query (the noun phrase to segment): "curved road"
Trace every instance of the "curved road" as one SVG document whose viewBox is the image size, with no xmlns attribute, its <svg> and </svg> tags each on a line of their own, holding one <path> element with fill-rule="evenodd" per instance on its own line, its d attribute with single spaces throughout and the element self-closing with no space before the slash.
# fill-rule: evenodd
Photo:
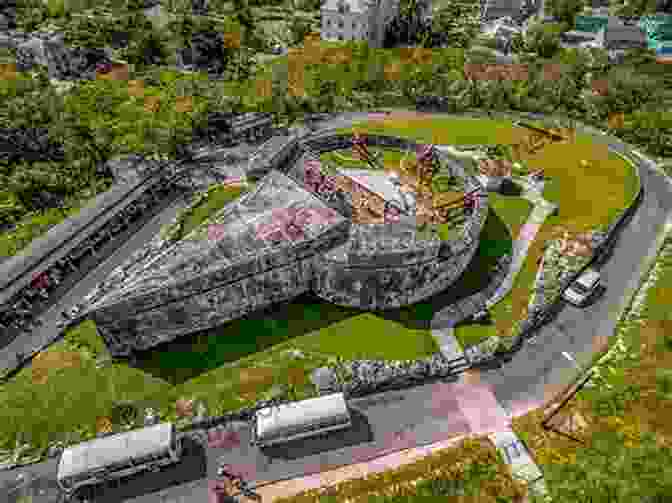
<svg viewBox="0 0 672 503">
<path fill-rule="evenodd" d="M 298 476 L 323 469 L 327 465 L 340 465 L 410 446 L 439 440 L 464 432 L 467 419 L 454 402 L 452 384 L 437 383 L 417 387 L 409 390 L 381 394 L 390 400 L 369 404 L 366 399 L 358 400 L 354 407 L 362 411 L 362 423 L 350 447 L 303 453 L 298 457 L 286 452 L 272 459 L 247 446 L 247 425 L 236 426 L 237 442 L 225 448 L 194 444 L 184 463 L 173 470 L 131 481 L 122 492 L 111 489 L 94 501 L 126 501 L 149 502 L 207 501 L 208 477 L 214 477 L 217 459 L 222 456 L 245 472 L 251 480 L 268 481 Z M 581 310 L 567 305 L 552 323 L 542 328 L 533 344 L 528 343 L 501 369 L 481 372 L 481 380 L 490 384 L 498 401 L 510 412 L 529 403 L 537 404 L 575 377 L 574 364 L 562 355 L 566 352 L 580 362 L 590 360 L 595 335 L 611 336 L 628 292 L 639 285 L 644 259 L 651 253 L 659 231 L 672 207 L 672 188 L 664 177 L 642 161 L 639 168 L 646 195 L 630 224 L 623 230 L 610 260 L 602 269 L 607 292 L 592 306 Z M 172 213 L 167 210 L 133 238 L 74 290 L 58 309 L 64 309 L 76 301 L 135 249 L 148 239 Z M 34 498 L 34 502 L 57 502 L 54 482 L 57 461 L 51 460 L 22 469 L 0 472 L 0 485 L 15 478 L 19 472 L 27 472 L 40 479 L 47 492 Z M 346 127 L 356 120 L 366 117 L 367 113 L 350 113 L 319 123 L 317 129 Z M 604 136 L 594 135 L 595 141 L 601 143 L 613 141 Z M 617 151 L 626 150 L 620 144 L 612 143 L 609 147 Z"/>
</svg>

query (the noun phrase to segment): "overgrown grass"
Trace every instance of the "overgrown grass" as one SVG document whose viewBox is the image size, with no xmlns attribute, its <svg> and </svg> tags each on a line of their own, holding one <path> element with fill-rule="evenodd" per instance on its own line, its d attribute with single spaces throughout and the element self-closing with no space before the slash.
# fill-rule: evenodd
<svg viewBox="0 0 672 503">
<path fill-rule="evenodd" d="M 592 452 L 589 448 L 600 448 L 592 442 L 602 434 L 609 432 L 619 434 L 630 448 L 638 449 L 646 433 L 654 433 L 659 449 L 669 449 L 672 445 L 672 426 L 668 418 L 672 410 L 672 397 L 669 393 L 670 385 L 669 370 L 672 366 L 672 346 L 670 339 L 672 320 L 669 310 L 669 303 L 672 299 L 672 256 L 670 238 L 659 256 L 649 279 L 654 283 L 637 301 L 642 307 L 631 316 L 620 321 L 614 336 L 594 336 L 594 347 L 597 352 L 609 351 L 613 356 L 598 363 L 593 385 L 584 387 L 553 420 L 553 427 L 582 440 L 583 446 L 558 434 L 544 430 L 540 424 L 546 411 L 537 410 L 513 420 L 513 429 L 523 438 L 538 462 L 545 471 L 553 470 L 559 463 L 578 467 L 585 466 Z M 602 454 L 609 457 L 602 447 Z"/>
<path fill-rule="evenodd" d="M 278 503 L 315 503 L 328 501 L 335 503 L 347 502 L 360 503 L 373 501 L 388 503 L 397 503 L 415 501 L 477 501 L 486 503 L 508 501 L 519 501 L 526 493 L 525 485 L 513 479 L 509 466 L 505 464 L 493 445 L 484 436 L 479 438 L 462 440 L 453 447 L 448 448 L 404 466 L 364 477 L 345 481 L 333 486 L 304 492 L 288 498 L 278 499 Z"/>
</svg>

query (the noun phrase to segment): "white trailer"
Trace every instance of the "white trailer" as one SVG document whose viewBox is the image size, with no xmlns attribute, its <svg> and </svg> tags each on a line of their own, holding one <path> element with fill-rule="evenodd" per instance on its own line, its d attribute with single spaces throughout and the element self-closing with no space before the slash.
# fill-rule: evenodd
<svg viewBox="0 0 672 503">
<path fill-rule="evenodd" d="M 351 427 L 351 417 L 343 393 L 338 393 L 262 409 L 256 412 L 253 428 L 252 444 L 263 447 L 321 434 L 326 432 L 346 429 Z"/>
<path fill-rule="evenodd" d="M 66 494 L 71 494 L 80 487 L 94 485 L 108 480 L 122 477 L 146 470 L 158 470 L 160 467 L 178 462 L 181 454 L 182 447 L 172 422 L 160 424 L 92 440 L 65 449 L 61 456 L 58 468 L 57 483 Z"/>
</svg>

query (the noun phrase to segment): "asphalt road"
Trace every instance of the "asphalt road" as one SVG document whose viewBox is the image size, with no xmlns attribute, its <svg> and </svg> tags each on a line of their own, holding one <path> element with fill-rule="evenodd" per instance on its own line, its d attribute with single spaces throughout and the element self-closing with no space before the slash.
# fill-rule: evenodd
<svg viewBox="0 0 672 503">
<path fill-rule="evenodd" d="M 577 374 L 577 367 L 589 363 L 595 350 L 595 337 L 610 337 L 614 332 L 620 314 L 628 301 L 627 294 L 639 285 L 645 270 L 645 258 L 655 252 L 655 240 L 672 208 L 672 187 L 665 177 L 648 169 L 641 169 L 640 174 L 645 193 L 640 207 L 627 227 L 623 229 L 610 258 L 600 269 L 606 290 L 593 304 L 584 308 L 577 308 L 568 304 L 560 312 L 556 319 L 541 329 L 531 343 L 527 343 L 500 369 L 481 372 L 482 380 L 492 385 L 496 396 L 504 408 L 510 411 L 512 404 L 528 402 L 532 404 L 542 402 L 563 385 L 569 384 Z M 621 147 L 612 146 L 615 151 Z"/>
<path fill-rule="evenodd" d="M 94 501 L 175 502 L 207 501 L 208 480 L 214 476 L 217 462 L 221 456 L 252 481 L 262 482 L 298 476 L 335 466 L 382 455 L 388 452 L 444 439 L 464 432 L 469 426 L 456 408 L 450 383 L 421 386 L 401 392 L 385 393 L 389 400 L 375 403 L 369 398 L 353 402 L 355 413 L 355 428 L 350 432 L 272 451 L 262 452 L 247 445 L 248 425 L 234 425 L 229 433 L 232 439 L 228 447 L 210 448 L 202 438 L 188 443 L 184 461 L 172 469 L 131 479 L 122 487 L 107 487 Z M 594 335 L 611 335 L 624 302 L 625 292 L 639 284 L 642 261 L 651 251 L 656 235 L 672 206 L 671 188 L 661 175 L 642 169 L 642 180 L 646 192 L 640 208 L 622 234 L 610 260 L 602 269 L 607 292 L 590 307 L 580 310 L 569 306 L 563 309 L 556 320 L 542 329 L 533 344 L 527 344 L 501 369 L 482 373 L 483 381 L 492 385 L 497 398 L 506 409 L 515 402 L 538 401 L 544 398 L 550 384 L 565 384 L 575 375 L 574 363 L 563 356 L 564 351 L 580 362 L 590 357 Z M 146 240 L 171 216 L 167 210 L 145 227 L 65 298 L 52 312 L 56 314 L 72 305 Z M 33 503 L 55 502 L 56 459 L 19 470 L 0 472 L 0 483 L 14 480 L 19 472 L 30 473 L 46 491 L 33 497 Z M 349 114 L 320 127 L 340 127 L 367 114 Z"/>
<path fill-rule="evenodd" d="M 125 242 L 110 256 L 94 268 L 58 301 L 39 317 L 43 324 L 29 335 L 20 335 L 8 344 L 0 348 L 0 365 L 4 368 L 8 368 L 14 365 L 17 352 L 21 352 L 27 355 L 31 353 L 33 349 L 39 348 L 53 340 L 58 331 L 57 323 L 61 318 L 60 313 L 73 307 L 97 284 L 110 274 L 113 270 L 124 262 L 128 257 L 156 234 L 162 225 L 169 222 L 174 216 L 178 208 L 184 204 L 180 199 L 169 205 L 145 224 Z M 118 246 L 118 242 L 113 241 L 106 246 Z"/>
</svg>

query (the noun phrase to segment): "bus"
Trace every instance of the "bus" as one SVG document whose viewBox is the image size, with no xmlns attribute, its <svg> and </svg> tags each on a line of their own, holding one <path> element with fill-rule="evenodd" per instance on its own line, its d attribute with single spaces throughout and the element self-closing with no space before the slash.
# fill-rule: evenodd
<svg viewBox="0 0 672 503">
<path fill-rule="evenodd" d="M 84 486 L 92 486 L 109 480 L 116 479 L 144 471 L 158 471 L 161 467 L 176 463 L 181 459 L 182 443 L 172 423 L 162 423 L 156 425 L 96 439 L 75 445 L 64 450 L 59 460 L 57 482 L 62 491 L 68 496 Z"/>
<path fill-rule="evenodd" d="M 258 410 L 255 415 L 253 423 L 251 444 L 260 447 L 265 447 L 321 434 L 326 432 L 346 429 L 351 427 L 351 417 L 343 393 L 337 393 L 310 399 L 268 407 Z"/>
</svg>

